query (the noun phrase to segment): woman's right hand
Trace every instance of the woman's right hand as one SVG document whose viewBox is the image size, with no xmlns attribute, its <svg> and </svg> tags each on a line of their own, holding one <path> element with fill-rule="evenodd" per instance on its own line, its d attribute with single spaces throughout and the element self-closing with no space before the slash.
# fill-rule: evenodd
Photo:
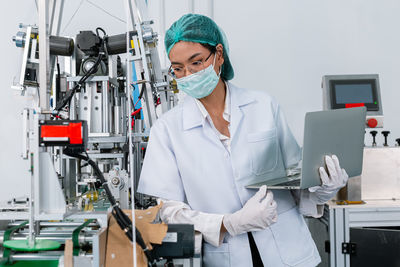
<svg viewBox="0 0 400 267">
<path fill-rule="evenodd" d="M 252 231 L 262 230 L 269 226 L 277 221 L 277 213 L 276 209 L 277 205 L 273 198 L 273 193 L 267 190 L 267 188 L 264 184 L 254 196 L 247 201 L 243 208 L 236 212 L 232 214 L 228 214 L 224 216 L 223 221 L 223 225 L 230 235 L 234 236 L 240 234 Z"/>
</svg>

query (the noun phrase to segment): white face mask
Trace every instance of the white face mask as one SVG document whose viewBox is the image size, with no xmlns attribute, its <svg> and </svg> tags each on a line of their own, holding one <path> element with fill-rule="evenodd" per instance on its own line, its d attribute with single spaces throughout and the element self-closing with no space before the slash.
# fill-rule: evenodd
<svg viewBox="0 0 400 267">
<path fill-rule="evenodd" d="M 216 58 L 216 54 L 214 57 L 214 62 L 200 73 L 194 73 L 190 75 L 177 79 L 176 80 L 178 87 L 178 89 L 183 91 L 187 94 L 193 97 L 198 99 L 203 98 L 211 94 L 216 87 L 218 83 L 221 71 L 217 75 L 214 69 L 215 60 Z"/>
</svg>

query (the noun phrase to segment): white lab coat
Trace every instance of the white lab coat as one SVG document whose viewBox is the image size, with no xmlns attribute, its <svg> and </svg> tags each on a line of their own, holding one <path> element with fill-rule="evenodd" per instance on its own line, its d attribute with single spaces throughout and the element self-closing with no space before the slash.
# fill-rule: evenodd
<svg viewBox="0 0 400 267">
<path fill-rule="evenodd" d="M 246 189 L 245 185 L 256 182 L 263 178 L 284 176 L 286 167 L 297 163 L 300 159 L 300 150 L 275 100 L 264 92 L 239 88 L 229 83 L 231 95 L 231 122 L 230 126 L 231 144 L 231 154 L 223 145 L 211 127 L 204 119 L 193 98 L 187 96 L 184 102 L 162 116 L 152 127 L 138 189 L 139 192 L 167 199 L 186 202 L 193 210 L 214 214 L 229 214 L 241 209 L 248 199 L 255 194 L 255 190 Z M 252 233 L 265 266 L 296 266 L 303 267 L 315 266 L 321 261 L 312 238 L 291 194 L 288 190 L 274 190 L 274 198 L 277 203 L 278 222 L 263 230 Z M 205 242 L 203 248 L 203 266 L 252 266 L 251 254 L 247 234 L 240 235 L 233 237 L 227 234 L 222 244 L 218 248 Z"/>
</svg>

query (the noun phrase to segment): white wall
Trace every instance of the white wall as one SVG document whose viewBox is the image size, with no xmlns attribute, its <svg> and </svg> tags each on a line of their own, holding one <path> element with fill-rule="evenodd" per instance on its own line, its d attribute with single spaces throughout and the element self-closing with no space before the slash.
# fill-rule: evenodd
<svg viewBox="0 0 400 267">
<path fill-rule="evenodd" d="M 386 129 L 392 132 L 389 141 L 392 146 L 395 138 L 400 138 L 400 124 L 398 123 L 400 91 L 397 87 L 400 70 L 400 35 L 398 29 L 400 22 L 400 1 L 392 0 L 334 0 L 330 1 L 310 0 L 297 1 L 293 0 L 271 1 L 193 0 L 195 12 L 209 15 L 214 13 L 214 19 L 226 33 L 230 46 L 230 55 L 235 71 L 234 83 L 240 86 L 267 91 L 278 99 L 284 109 L 289 123 L 298 141 L 302 144 L 303 120 L 305 112 L 322 109 L 321 77 L 326 74 L 351 74 L 378 73 L 380 77 Z M 18 50 L 10 38 L 16 33 L 18 22 L 33 23 L 38 18 L 34 1 L 22 0 L 2 2 L 1 26 L 3 25 L 2 39 L 0 45 L 2 51 L 0 100 L 1 120 L 0 143 L 2 151 L 0 153 L 0 200 L 13 196 L 26 184 L 28 164 L 19 158 L 21 134 L 20 112 L 23 107 L 21 98 L 13 95 L 10 85 L 20 63 Z M 104 27 L 110 35 L 125 32 L 125 8 L 123 0 L 113 1 L 101 0 L 67 0 L 65 4 L 63 22 L 61 27 L 62 35 L 74 36 L 81 30 L 93 30 L 98 26 Z M 149 0 L 149 17 L 155 19 L 156 32 L 163 33 L 160 8 L 165 2 L 165 27 L 167 28 L 178 18 L 189 11 L 189 0 Z M 69 20 L 80 5 L 79 10 L 68 25 Z M 215 2 L 211 13 L 210 2 Z M 160 35 L 160 47 L 164 39 Z M 99 5 L 105 12 L 93 5 Z M 161 57 L 163 62 L 167 62 L 165 57 Z M 365 144 L 371 143 L 368 137 Z M 110 16 L 107 12 L 118 18 Z"/>
<path fill-rule="evenodd" d="M 390 144 L 394 145 L 394 138 L 400 138 L 400 126 L 398 118 L 400 111 L 398 103 L 400 96 L 399 84 L 400 64 L 400 35 L 396 33 L 400 20 L 399 14 L 400 8 L 400 1 L 347 0 L 327 1 L 312 0 L 294 1 L 252 1 L 252 5 L 244 5 L 236 1 L 215 1 L 215 19 L 225 31 L 230 41 L 231 55 L 236 74 L 234 81 L 239 85 L 267 91 L 278 99 L 286 113 L 290 125 L 299 142 L 302 143 L 304 112 L 322 109 L 321 77 L 326 74 L 360 74 L 379 73 L 386 128 L 391 131 Z M 365 144 L 371 144 L 368 137 Z M 378 138 L 381 144 L 383 138 Z"/>
</svg>

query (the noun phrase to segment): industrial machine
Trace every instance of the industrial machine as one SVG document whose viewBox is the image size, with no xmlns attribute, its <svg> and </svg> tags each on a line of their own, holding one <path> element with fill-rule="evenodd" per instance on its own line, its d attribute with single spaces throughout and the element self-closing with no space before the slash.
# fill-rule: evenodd
<svg viewBox="0 0 400 267">
<path fill-rule="evenodd" d="M 366 128 L 383 128 L 383 110 L 380 92 L 379 77 L 377 74 L 367 75 L 327 75 L 322 78 L 323 101 L 323 108 L 324 110 L 365 106 L 367 110 L 366 124 Z M 338 200 L 347 203 L 362 203 L 361 194 L 361 176 L 350 178 L 347 186 L 338 193 Z"/>
<path fill-rule="evenodd" d="M 323 97 L 323 109 L 325 110 L 343 108 L 348 108 L 361 106 L 365 106 L 367 109 L 367 127 L 372 128 L 383 128 L 383 110 L 380 92 L 379 77 L 376 73 L 371 75 L 328 75 L 324 76 L 322 81 Z"/>
<path fill-rule="evenodd" d="M 396 144 L 389 144 L 388 139 L 389 131 L 383 129 L 379 135 L 378 129 L 383 127 L 383 113 L 378 74 L 371 75 L 328 75 L 323 77 L 322 85 L 323 93 L 323 109 L 350 108 L 364 105 L 367 109 L 366 132 L 370 133 L 370 137 L 366 136 L 365 140 L 372 140 L 365 143 L 362 175 L 358 177 L 350 177 L 348 185 L 339 192 L 335 200 L 329 202 L 325 207 L 324 216 L 316 220 L 309 220 L 309 227 L 320 253 L 322 260 L 321 266 L 344 266 L 348 267 L 369 266 L 398 266 L 398 254 L 394 249 L 398 244 L 400 233 L 400 192 L 398 186 L 400 179 L 400 154 L 399 139 L 396 140 Z"/>
<path fill-rule="evenodd" d="M 1 204 L 0 225 L 1 265 L 7 266 L 20 261 L 35 261 L 42 266 L 58 266 L 58 262 L 63 258 L 67 240 L 72 239 L 73 245 L 74 266 L 104 266 L 109 217 L 113 216 L 126 238 L 133 244 L 138 243 L 151 267 L 161 258 L 191 258 L 194 253 L 194 230 L 192 225 L 170 226 L 168 233 L 176 238 L 154 246 L 151 252 L 135 225 L 135 216 L 129 217 L 123 210 L 143 209 L 157 204 L 155 199 L 136 193 L 136 187 L 147 143 L 149 130 L 160 114 L 167 111 L 177 104 L 176 89 L 173 82 L 161 67 L 157 49 L 157 34 L 151 29 L 152 21 L 142 21 L 136 1 L 126 1 L 128 9 L 127 32 L 109 36 L 104 28 L 84 29 L 72 37 L 58 36 L 64 1 L 53 1 L 39 0 L 39 25 L 20 25 L 19 30 L 13 39 L 18 49 L 24 50 L 20 71 L 11 87 L 26 98 L 26 107 L 22 112 L 23 133 L 22 142 L 22 157 L 30 163 L 29 194 L 15 197 Z M 133 256 L 137 256 L 136 245 L 132 245 Z"/>
</svg>

